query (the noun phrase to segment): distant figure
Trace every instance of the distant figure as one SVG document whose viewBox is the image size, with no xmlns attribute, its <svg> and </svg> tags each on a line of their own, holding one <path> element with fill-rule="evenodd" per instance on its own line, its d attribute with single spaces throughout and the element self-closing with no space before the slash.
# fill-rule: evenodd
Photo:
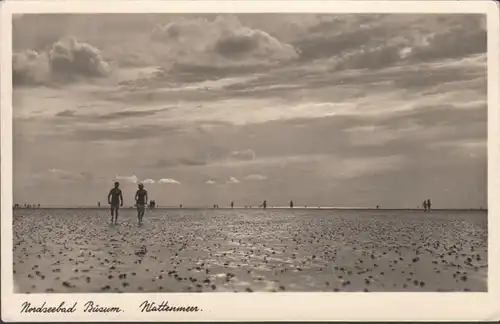
<svg viewBox="0 0 500 324">
<path fill-rule="evenodd" d="M 99 208 L 101 207 L 101 203 L 99 201 L 97 205 L 98 205 L 98 209 Z"/>
<path fill-rule="evenodd" d="M 431 209 L 431 201 L 429 198 L 427 201 L 427 209 L 430 213 Z"/>
<path fill-rule="evenodd" d="M 380 206 L 378 205 L 377 204 L 376 209 L 379 209 Z"/>
<path fill-rule="evenodd" d="M 267 207 L 267 201 L 265 200 L 262 205 L 263 209 L 266 209 Z"/>
<path fill-rule="evenodd" d="M 424 200 L 423 204 L 424 212 L 427 212 L 428 208 L 428 205 L 426 200 Z"/>
<path fill-rule="evenodd" d="M 144 186 L 141 182 L 138 186 L 138 190 L 136 191 L 135 198 L 136 203 L 137 207 L 137 211 L 138 221 L 139 225 L 143 223 L 143 219 L 145 212 L 145 207 L 148 201 L 148 194 L 146 190 L 145 191 Z"/>
<path fill-rule="evenodd" d="M 232 200 L 231 205 L 231 209 L 235 208 L 234 207 L 234 203 Z"/>
<path fill-rule="evenodd" d="M 184 205 L 180 204 L 180 208 L 183 208 L 183 206 Z"/>
<path fill-rule="evenodd" d="M 119 189 L 119 182 L 115 182 L 114 184 L 114 188 L 111 189 L 108 195 L 108 204 L 110 205 L 111 217 L 111 221 L 112 225 L 114 219 L 114 224 L 117 224 L 117 220 L 119 213 L 119 207 L 123 206 L 123 197 L 121 189 Z"/>
<path fill-rule="evenodd" d="M 294 206 L 294 205 L 293 201 L 290 201 L 290 208 L 293 208 Z"/>
</svg>

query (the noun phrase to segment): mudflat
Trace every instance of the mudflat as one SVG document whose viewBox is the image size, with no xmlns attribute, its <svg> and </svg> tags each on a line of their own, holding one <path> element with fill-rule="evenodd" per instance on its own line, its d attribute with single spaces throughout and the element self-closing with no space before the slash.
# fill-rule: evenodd
<svg viewBox="0 0 500 324">
<path fill-rule="evenodd" d="M 271 210 L 242 209 L 226 210 L 152 209 L 146 211 L 143 225 L 138 226 L 135 209 L 121 209 L 118 225 L 111 225 L 109 211 L 104 209 L 15 209 L 13 216 L 13 252 L 14 286 L 17 293 L 187 292 L 266 292 L 295 291 L 326 292 L 463 291 L 487 291 L 487 211 L 431 211 L 333 210 Z"/>
</svg>

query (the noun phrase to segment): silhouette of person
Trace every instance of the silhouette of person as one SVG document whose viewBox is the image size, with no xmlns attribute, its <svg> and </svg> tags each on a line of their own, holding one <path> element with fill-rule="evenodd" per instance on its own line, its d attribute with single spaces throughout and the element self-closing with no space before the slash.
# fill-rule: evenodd
<svg viewBox="0 0 500 324">
<path fill-rule="evenodd" d="M 293 208 L 294 206 L 294 205 L 293 201 L 290 201 L 290 208 Z"/>
<path fill-rule="evenodd" d="M 138 186 L 138 190 L 136 192 L 135 197 L 137 212 L 138 219 L 138 223 L 141 224 L 145 213 L 145 207 L 148 201 L 148 194 L 146 190 L 145 191 L 144 186 L 141 182 Z"/>
<path fill-rule="evenodd" d="M 376 207 L 378 210 L 380 206 L 378 205 Z"/>
<path fill-rule="evenodd" d="M 114 184 L 114 188 L 111 189 L 108 195 L 108 203 L 110 206 L 111 218 L 111 222 L 112 224 L 114 219 L 114 224 L 117 224 L 117 221 L 119 213 L 119 208 L 124 205 L 123 204 L 123 197 L 121 189 L 119 187 L 119 182 L 115 182 Z"/>
<path fill-rule="evenodd" d="M 427 201 L 427 208 L 429 212 L 431 209 L 431 201 L 429 198 Z"/>
<path fill-rule="evenodd" d="M 428 204 L 427 206 L 427 202 L 428 201 L 424 200 L 423 205 L 424 211 L 427 212 Z"/>
<path fill-rule="evenodd" d="M 267 208 L 267 201 L 265 200 L 262 205 L 264 210 L 265 209 Z"/>
<path fill-rule="evenodd" d="M 235 208 L 234 207 L 234 203 L 232 200 L 231 205 L 231 209 Z"/>
</svg>

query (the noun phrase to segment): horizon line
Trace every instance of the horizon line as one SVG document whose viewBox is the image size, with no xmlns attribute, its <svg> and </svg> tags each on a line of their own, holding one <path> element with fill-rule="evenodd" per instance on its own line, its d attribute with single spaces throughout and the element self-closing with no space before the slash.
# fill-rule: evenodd
<svg viewBox="0 0 500 324">
<path fill-rule="evenodd" d="M 298 207 L 296 206 L 292 207 L 288 206 L 269 206 L 265 208 L 267 209 L 305 210 L 319 210 L 317 209 L 326 210 L 410 210 L 421 211 L 425 208 L 395 207 L 384 207 L 386 208 L 378 207 L 351 207 L 329 206 L 313 206 L 309 207 L 303 206 Z M 212 209 L 222 209 L 226 210 L 237 209 L 264 209 L 263 206 L 242 206 L 234 207 L 226 206 L 222 207 L 204 206 L 182 206 L 178 205 L 176 206 L 163 206 L 151 208 L 148 205 L 147 209 L 199 209 L 209 210 Z M 39 206 L 41 207 L 34 206 L 30 207 L 18 206 L 19 207 L 12 206 L 12 209 L 109 209 L 109 206 L 100 206 L 102 207 L 94 206 Z M 488 211 L 488 208 L 467 207 L 455 208 L 449 207 L 451 208 L 431 208 L 431 210 L 443 211 L 450 210 L 467 210 Z M 135 209 L 135 206 L 121 206 L 120 209 Z"/>
</svg>

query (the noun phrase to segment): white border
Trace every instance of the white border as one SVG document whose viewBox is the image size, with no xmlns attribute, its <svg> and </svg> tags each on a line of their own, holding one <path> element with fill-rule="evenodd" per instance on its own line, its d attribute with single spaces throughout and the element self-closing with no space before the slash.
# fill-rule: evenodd
<svg viewBox="0 0 500 324">
<path fill-rule="evenodd" d="M 499 62 L 500 52 L 499 7 L 492 1 L 181 1 L 98 1 L 62 1 L 9 1 L 2 3 L 1 30 L 2 34 L 1 71 L 1 224 L 1 279 L 1 312 L 3 321 L 220 321 L 317 321 L 324 320 L 361 321 L 414 321 L 418 320 L 451 321 L 500 320 L 500 206 L 499 193 L 500 175 L 497 169 L 500 165 Z M 54 13 L 58 12 L 75 13 L 147 13 L 151 12 L 190 13 L 247 13 L 251 12 L 330 13 L 487 13 L 488 41 L 488 211 L 489 250 L 488 293 L 255 293 L 249 294 L 215 293 L 135 294 L 37 294 L 24 295 L 13 293 L 12 250 L 12 88 L 11 80 L 12 32 L 12 13 Z M 104 305 L 111 300 L 126 311 L 119 314 L 86 314 L 80 311 L 72 314 L 22 314 L 18 311 L 25 300 L 39 305 L 45 301 L 52 304 L 59 303 L 64 300 L 68 303 L 78 302 L 80 306 L 88 299 Z M 205 311 L 198 313 L 140 313 L 139 304 L 145 299 L 159 302 L 165 300 L 174 305 L 195 304 Z"/>
</svg>

